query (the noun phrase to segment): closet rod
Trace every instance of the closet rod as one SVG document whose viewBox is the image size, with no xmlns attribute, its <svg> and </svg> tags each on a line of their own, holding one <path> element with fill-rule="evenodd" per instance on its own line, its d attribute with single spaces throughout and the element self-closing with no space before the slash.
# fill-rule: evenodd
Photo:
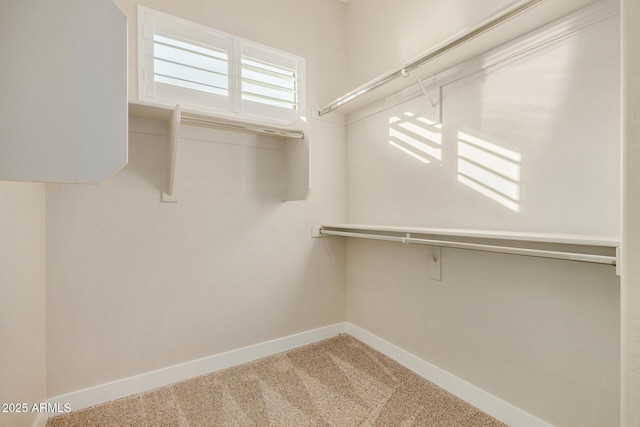
<svg viewBox="0 0 640 427">
<path fill-rule="evenodd" d="M 198 126 L 211 127 L 228 130 L 272 136 L 289 138 L 304 139 L 304 132 L 300 130 L 282 128 L 266 126 L 256 124 L 228 121 L 221 119 L 182 112 L 179 123 Z"/>
<path fill-rule="evenodd" d="M 416 244 L 434 246 L 499 253 L 566 260 L 584 262 L 603 264 L 616 266 L 616 257 L 610 256 L 547 250 L 543 250 L 513 247 L 449 241 L 443 240 L 425 239 L 371 234 L 365 233 L 347 232 L 328 230 L 322 228 L 318 231 L 322 235 L 329 235 L 351 237 L 398 242 L 408 244 Z"/>
<path fill-rule="evenodd" d="M 396 70 L 383 75 L 377 79 L 363 85 L 337 99 L 329 104 L 318 112 L 319 116 L 322 116 L 373 90 L 399 77 L 408 75 L 409 72 L 442 55 L 454 49 L 472 39 L 494 28 L 540 3 L 545 0 L 529 0 L 523 4 L 502 14 L 488 22 L 480 25 L 474 28 L 441 47 L 432 50 L 420 57 Z"/>
</svg>

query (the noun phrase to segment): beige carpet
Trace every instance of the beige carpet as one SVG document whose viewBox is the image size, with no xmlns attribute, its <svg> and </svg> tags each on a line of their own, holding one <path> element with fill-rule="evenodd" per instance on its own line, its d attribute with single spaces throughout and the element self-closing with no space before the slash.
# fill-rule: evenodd
<svg viewBox="0 0 640 427">
<path fill-rule="evenodd" d="M 46 427 L 91 426 L 392 426 L 503 426 L 505 425 L 439 388 L 350 336 L 342 335 L 333 338 L 249 363 L 79 411 L 51 418 Z"/>
</svg>

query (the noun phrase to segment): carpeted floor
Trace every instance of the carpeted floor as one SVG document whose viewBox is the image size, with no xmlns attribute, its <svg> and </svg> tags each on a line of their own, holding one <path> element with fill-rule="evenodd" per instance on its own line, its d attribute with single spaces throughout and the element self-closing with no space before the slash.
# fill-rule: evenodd
<svg viewBox="0 0 640 427">
<path fill-rule="evenodd" d="M 434 385 L 350 336 L 345 334 L 337 337 L 235 367 L 50 419 L 46 427 L 95 426 L 349 426 L 505 426 L 498 421 Z"/>
</svg>

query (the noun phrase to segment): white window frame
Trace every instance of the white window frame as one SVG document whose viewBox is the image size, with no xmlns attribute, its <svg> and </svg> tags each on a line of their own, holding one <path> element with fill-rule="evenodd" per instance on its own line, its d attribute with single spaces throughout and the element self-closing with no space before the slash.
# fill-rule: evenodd
<svg viewBox="0 0 640 427">
<path fill-rule="evenodd" d="M 138 96 L 141 103 L 171 108 L 179 104 L 185 109 L 238 120 L 261 121 L 282 125 L 289 125 L 306 115 L 306 97 L 305 62 L 304 58 L 173 16 L 138 5 Z M 154 34 L 184 41 L 194 45 L 226 52 L 228 63 L 228 96 L 214 94 L 156 81 L 154 74 Z M 271 66 L 293 74 L 289 78 L 292 88 L 276 90 L 276 96 L 290 96 L 290 99 L 280 102 L 268 97 L 261 99 L 259 94 L 243 93 L 243 88 L 253 87 L 257 92 L 263 89 L 258 85 L 253 85 L 245 80 L 246 85 L 243 85 L 243 59 L 266 64 L 264 74 L 275 74 L 269 71 Z M 269 86 L 268 82 L 261 82 L 265 88 Z"/>
</svg>

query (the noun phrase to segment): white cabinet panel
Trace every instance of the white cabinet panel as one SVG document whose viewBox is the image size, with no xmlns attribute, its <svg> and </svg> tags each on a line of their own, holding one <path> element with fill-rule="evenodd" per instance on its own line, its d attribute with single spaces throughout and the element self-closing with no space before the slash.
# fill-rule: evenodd
<svg viewBox="0 0 640 427">
<path fill-rule="evenodd" d="M 101 183 L 127 164 L 127 19 L 111 0 L 2 0 L 0 7 L 0 180 L 82 183 Z"/>
</svg>

